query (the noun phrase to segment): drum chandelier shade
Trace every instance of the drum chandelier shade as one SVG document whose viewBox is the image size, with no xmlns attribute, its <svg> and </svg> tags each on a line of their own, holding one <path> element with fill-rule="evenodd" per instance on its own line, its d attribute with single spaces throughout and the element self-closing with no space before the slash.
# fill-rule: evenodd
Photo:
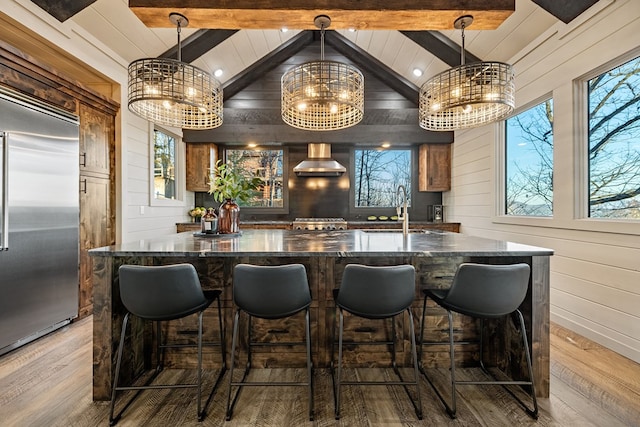
<svg viewBox="0 0 640 427">
<path fill-rule="evenodd" d="M 455 28 L 462 30 L 461 65 L 450 69 L 435 76 L 424 83 L 420 89 L 419 104 L 419 124 L 421 128 L 433 131 L 449 131 L 470 128 L 483 125 L 504 119 L 512 112 L 515 106 L 515 94 L 514 73 L 512 65 L 500 62 L 478 62 L 465 64 L 464 29 L 473 22 L 472 16 L 464 16 L 457 19 L 454 24 Z"/>
<path fill-rule="evenodd" d="M 223 92 L 221 84 L 206 71 L 181 61 L 181 52 L 180 29 L 188 25 L 188 19 L 179 13 L 170 13 L 170 20 L 177 26 L 178 40 L 178 59 L 158 58 L 147 58 L 134 61 L 128 66 L 128 107 L 133 113 L 154 123 L 186 129 L 209 129 L 221 126 L 223 119 Z"/>
<path fill-rule="evenodd" d="M 364 76 L 358 69 L 350 65 L 338 62 L 324 60 L 324 32 L 331 22 L 329 16 L 321 15 L 315 18 L 314 23 L 321 31 L 321 61 L 306 62 L 289 70 L 281 77 L 281 112 L 283 121 L 290 126 L 303 130 L 326 131 L 343 129 L 357 124 L 362 120 L 364 112 Z"/>
</svg>

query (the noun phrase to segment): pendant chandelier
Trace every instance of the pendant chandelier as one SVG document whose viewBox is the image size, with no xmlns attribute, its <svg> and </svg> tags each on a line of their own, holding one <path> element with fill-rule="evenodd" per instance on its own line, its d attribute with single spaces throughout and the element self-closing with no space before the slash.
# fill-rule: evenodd
<svg viewBox="0 0 640 427">
<path fill-rule="evenodd" d="M 504 119 L 513 111 L 515 104 L 515 94 L 514 73 L 511 65 L 500 62 L 476 62 L 465 65 L 464 31 L 473 21 L 473 17 L 468 15 L 458 18 L 454 24 L 454 28 L 462 30 L 461 65 L 450 69 L 435 76 L 424 83 L 420 89 L 419 106 L 419 124 L 421 128 L 433 131 L 449 131 L 475 127 Z"/>
<path fill-rule="evenodd" d="M 181 14 L 171 13 L 168 18 L 177 27 L 178 43 L 177 60 L 165 58 L 147 58 L 134 61 L 128 66 L 128 107 L 133 113 L 154 123 L 186 129 L 209 129 L 221 126 L 223 119 L 223 93 L 221 84 L 208 73 L 181 60 L 181 42 L 180 38 L 181 28 L 188 26 L 188 19 Z"/>
<path fill-rule="evenodd" d="M 328 16 L 321 15 L 315 18 L 314 23 L 321 31 L 321 60 L 302 64 L 287 71 L 281 78 L 281 113 L 283 121 L 290 126 L 303 130 L 326 131 L 343 129 L 357 124 L 362 120 L 364 111 L 364 78 L 362 73 L 356 68 L 350 65 L 338 62 L 324 60 L 324 39 L 325 29 L 329 27 L 331 21 Z"/>
</svg>

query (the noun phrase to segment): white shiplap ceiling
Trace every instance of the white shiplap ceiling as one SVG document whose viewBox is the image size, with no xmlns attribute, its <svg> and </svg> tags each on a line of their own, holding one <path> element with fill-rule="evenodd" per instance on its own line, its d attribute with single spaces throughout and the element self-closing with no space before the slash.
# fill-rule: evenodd
<svg viewBox="0 0 640 427">
<path fill-rule="evenodd" d="M 71 18 L 74 22 L 103 43 L 127 63 L 143 57 L 157 57 L 177 43 L 176 29 L 167 28 L 148 28 L 128 9 L 128 0 L 98 0 Z M 473 24 L 466 31 L 465 47 L 471 53 L 484 60 L 508 61 L 543 33 L 561 21 L 529 0 L 516 0 L 516 10 L 497 30 L 473 31 Z M 355 43 L 374 57 L 408 80 L 419 86 L 432 76 L 448 68 L 448 65 L 397 31 L 380 30 L 351 32 L 340 29 L 341 34 Z M 197 66 L 211 72 L 221 68 L 224 73 L 219 79 L 224 83 L 287 40 L 295 35 L 296 31 L 282 32 L 278 29 L 270 30 L 241 30 L 193 62 Z M 460 32 L 456 30 L 440 32 L 456 43 L 461 44 Z M 181 30 L 183 40 L 198 29 L 188 27 Z M 413 68 L 421 68 L 425 72 L 420 78 L 413 74 Z"/>
</svg>

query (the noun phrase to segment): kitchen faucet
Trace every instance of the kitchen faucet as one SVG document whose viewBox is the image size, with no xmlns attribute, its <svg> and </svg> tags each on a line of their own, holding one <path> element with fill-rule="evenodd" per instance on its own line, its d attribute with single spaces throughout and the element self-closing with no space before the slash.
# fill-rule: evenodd
<svg viewBox="0 0 640 427">
<path fill-rule="evenodd" d="M 406 189 L 404 185 L 399 185 L 397 191 L 396 198 L 402 193 L 402 208 L 399 202 L 396 208 L 398 219 L 403 221 L 403 225 L 402 227 L 404 236 L 408 235 L 409 223 L 409 218 L 407 206 L 407 194 Z"/>
</svg>

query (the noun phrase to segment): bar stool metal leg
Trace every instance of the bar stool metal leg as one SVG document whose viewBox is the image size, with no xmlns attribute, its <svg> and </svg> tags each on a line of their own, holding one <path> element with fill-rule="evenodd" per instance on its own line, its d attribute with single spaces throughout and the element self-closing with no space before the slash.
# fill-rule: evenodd
<svg viewBox="0 0 640 427">
<path fill-rule="evenodd" d="M 313 385 L 313 364 L 311 354 L 311 338 L 310 319 L 310 315 L 308 307 L 305 313 L 306 341 L 307 366 L 308 384 L 308 394 L 309 416 L 309 420 L 312 421 L 314 420 L 314 408 Z"/>
<path fill-rule="evenodd" d="M 228 392 L 227 400 L 226 419 L 228 422 L 231 419 L 233 408 L 240 392 L 241 388 L 239 387 L 237 392 L 233 400 L 233 405 L 231 400 L 232 390 L 232 386 L 233 376 L 235 361 L 236 347 L 238 335 L 239 321 L 240 310 L 236 310 L 234 317 L 232 339 L 232 345 L 229 371 L 230 381 Z M 246 376 L 246 370 L 245 373 Z"/>
</svg>

